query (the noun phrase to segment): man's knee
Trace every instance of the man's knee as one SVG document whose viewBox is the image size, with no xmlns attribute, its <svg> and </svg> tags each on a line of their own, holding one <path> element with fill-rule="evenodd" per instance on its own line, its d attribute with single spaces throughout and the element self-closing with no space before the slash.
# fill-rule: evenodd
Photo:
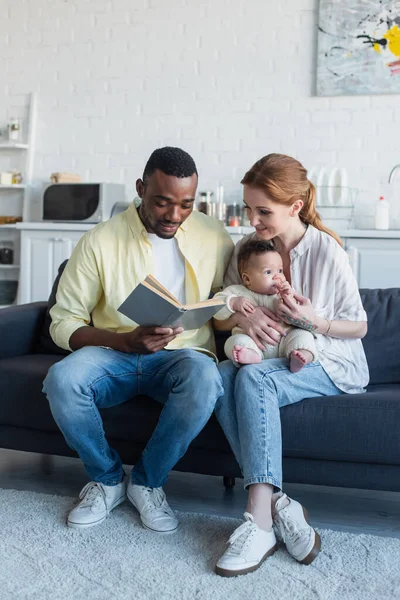
<svg viewBox="0 0 400 600">
<path fill-rule="evenodd" d="M 70 401 L 74 399 L 75 394 L 84 391 L 88 386 L 90 379 L 93 379 L 93 373 L 90 368 L 93 363 L 93 352 L 90 351 L 97 349 L 88 347 L 77 351 L 56 363 L 50 368 L 43 383 L 43 391 L 46 395 L 52 408 L 56 405 L 61 405 L 66 408 Z"/>
<path fill-rule="evenodd" d="M 212 358 L 198 351 L 186 351 L 182 357 L 181 362 L 182 369 L 180 370 L 181 378 L 181 383 L 189 388 L 188 391 L 195 401 L 198 400 L 199 404 L 205 407 L 209 404 L 213 407 L 218 398 L 223 394 L 223 389 L 221 377 L 216 364 Z"/>
</svg>

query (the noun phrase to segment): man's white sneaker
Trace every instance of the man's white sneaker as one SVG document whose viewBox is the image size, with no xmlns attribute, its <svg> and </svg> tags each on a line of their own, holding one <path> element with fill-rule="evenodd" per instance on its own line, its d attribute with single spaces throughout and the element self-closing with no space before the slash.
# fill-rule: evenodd
<svg viewBox="0 0 400 600">
<path fill-rule="evenodd" d="M 278 529 L 289 553 L 294 558 L 301 563 L 306 564 L 311 564 L 318 554 L 321 547 L 321 542 L 319 534 L 310 526 L 307 511 L 300 503 L 283 494 L 276 502 L 275 507 L 274 523 Z"/>
<path fill-rule="evenodd" d="M 249 513 L 244 513 L 245 522 L 236 529 L 230 537 L 228 541 L 229 547 L 218 561 L 215 570 L 218 575 L 225 577 L 229 577 L 241 575 L 254 571 L 260 567 L 264 560 L 275 552 L 277 548 L 276 539 L 273 530 L 269 532 L 263 530 L 257 526 L 254 522 L 253 516 Z"/>
<path fill-rule="evenodd" d="M 107 486 L 101 483 L 92 481 L 85 485 L 79 495 L 80 501 L 74 509 L 69 513 L 67 521 L 68 526 L 74 528 L 85 528 L 94 526 L 103 522 L 106 518 L 110 511 L 123 502 L 126 497 L 126 476 L 120 484 L 113 486 Z"/>
<path fill-rule="evenodd" d="M 133 484 L 131 479 L 128 484 L 127 493 L 128 498 L 139 512 L 141 521 L 144 527 L 149 530 L 161 533 L 170 533 L 176 530 L 178 526 L 178 521 L 174 513 L 168 504 L 164 491 L 160 488 L 151 488 Z"/>
</svg>

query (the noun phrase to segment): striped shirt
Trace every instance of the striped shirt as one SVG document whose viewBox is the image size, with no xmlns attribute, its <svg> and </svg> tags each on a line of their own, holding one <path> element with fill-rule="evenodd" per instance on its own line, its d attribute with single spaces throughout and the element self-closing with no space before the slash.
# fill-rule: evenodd
<svg viewBox="0 0 400 600">
<path fill-rule="evenodd" d="M 348 255 L 338 243 L 329 235 L 309 225 L 303 237 L 295 248 L 290 251 L 290 271 L 292 287 L 298 292 L 310 300 L 317 316 L 333 320 L 367 321 L 367 316 L 362 304 L 356 280 L 350 266 Z M 369 380 L 369 371 L 361 339 L 339 339 L 317 334 L 316 341 L 321 365 L 337 387 L 347 393 L 361 393 Z M 256 234 L 252 233 L 240 240 L 236 246 L 226 273 L 224 282 L 225 286 L 242 283 L 237 268 L 237 258 L 240 245 Z"/>
</svg>

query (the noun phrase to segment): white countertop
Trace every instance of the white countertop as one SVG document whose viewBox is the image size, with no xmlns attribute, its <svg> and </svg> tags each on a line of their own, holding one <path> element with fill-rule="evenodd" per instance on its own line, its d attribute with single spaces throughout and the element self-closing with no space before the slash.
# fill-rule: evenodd
<svg viewBox="0 0 400 600">
<path fill-rule="evenodd" d="M 89 223 L 76 223 L 44 222 L 18 222 L 15 227 L 21 230 L 39 230 L 62 231 L 87 231 L 93 228 L 97 224 Z M 393 239 L 400 239 L 400 229 L 394 230 L 356 229 L 344 229 L 335 231 L 341 238 L 370 238 Z M 246 226 L 235 227 L 227 226 L 226 229 L 230 234 L 245 235 L 254 231 L 253 227 L 244 227 Z"/>
<path fill-rule="evenodd" d="M 18 222 L 16 225 L 16 229 L 27 230 L 40 230 L 63 231 L 87 231 L 93 228 L 97 223 L 82 223 L 48 222 Z"/>
<path fill-rule="evenodd" d="M 342 238 L 389 238 L 400 239 L 400 229 L 392 230 L 359 229 L 342 229 L 340 230 L 336 229 L 335 232 Z M 245 226 L 235 227 L 227 226 L 226 229 L 231 234 L 245 235 L 254 231 L 254 228 Z"/>
</svg>

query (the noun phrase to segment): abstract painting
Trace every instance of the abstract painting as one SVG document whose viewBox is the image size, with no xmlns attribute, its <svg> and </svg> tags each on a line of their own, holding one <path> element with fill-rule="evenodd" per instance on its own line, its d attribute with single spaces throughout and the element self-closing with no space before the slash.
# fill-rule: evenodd
<svg viewBox="0 0 400 600">
<path fill-rule="evenodd" d="M 320 0 L 318 39 L 317 96 L 400 93 L 400 0 Z"/>
</svg>

